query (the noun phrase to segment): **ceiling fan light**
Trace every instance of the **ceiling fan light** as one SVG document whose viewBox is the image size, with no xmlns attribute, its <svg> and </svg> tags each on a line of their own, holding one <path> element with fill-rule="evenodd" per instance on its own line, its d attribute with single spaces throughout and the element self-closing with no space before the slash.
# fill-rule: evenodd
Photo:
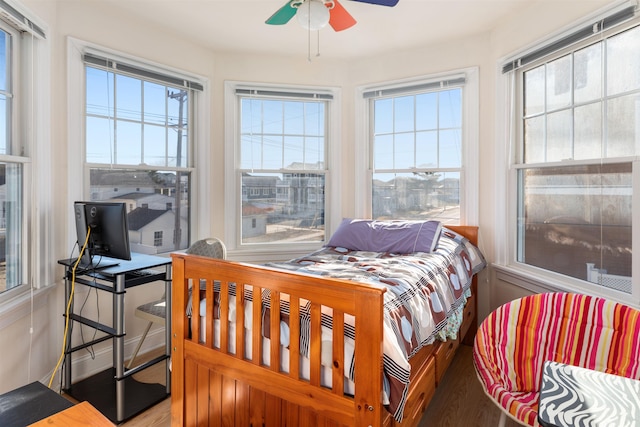
<svg viewBox="0 0 640 427">
<path fill-rule="evenodd" d="M 318 30 L 324 27 L 329 23 L 330 17 L 330 12 L 322 0 L 308 0 L 298 7 L 296 14 L 298 21 L 305 29 L 312 30 Z"/>
</svg>

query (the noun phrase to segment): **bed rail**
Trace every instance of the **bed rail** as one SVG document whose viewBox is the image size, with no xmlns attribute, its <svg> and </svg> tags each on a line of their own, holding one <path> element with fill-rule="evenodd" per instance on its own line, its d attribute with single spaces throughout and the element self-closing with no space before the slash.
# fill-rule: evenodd
<svg viewBox="0 0 640 427">
<path fill-rule="evenodd" d="M 341 425 L 381 426 L 384 409 L 381 402 L 383 359 L 383 302 L 384 288 L 347 281 L 288 272 L 257 266 L 184 254 L 173 254 L 172 353 L 172 425 L 201 425 L 222 414 L 224 405 L 198 400 L 198 388 L 211 381 L 210 373 L 199 379 L 198 366 L 205 366 L 212 372 L 220 372 L 269 395 L 300 406 L 310 408 Z M 310 308 L 309 379 L 302 379 L 298 369 L 281 370 L 280 316 L 274 316 L 284 304 L 289 305 L 289 319 L 299 319 L 301 302 Z M 344 322 L 346 316 L 353 316 L 357 333 L 355 344 L 355 396 L 344 395 Z M 321 311 L 330 308 L 333 313 L 332 332 L 333 336 L 331 386 L 321 386 Z M 190 323 L 185 314 L 190 288 L 198 289 L 201 283 L 206 285 L 205 340 L 201 340 L 200 292 L 192 292 L 194 312 Z M 300 322 L 290 321 L 289 367 L 299 367 Z M 247 338 L 247 328 L 237 327 L 233 336 L 228 335 L 234 329 L 229 319 L 229 304 L 235 297 L 235 323 L 240 326 L 250 321 L 253 333 Z M 267 295 L 270 316 L 263 316 L 263 304 L 245 304 L 246 300 L 257 301 L 257 296 Z M 268 350 L 263 348 L 262 331 L 264 327 L 270 338 Z M 251 358 L 245 357 L 245 340 L 251 341 Z M 269 367 L 263 359 L 263 349 L 269 353 Z M 251 421 L 241 424 L 236 418 L 235 425 L 252 425 Z M 210 302 L 217 298 L 219 311 Z M 219 321 L 219 330 L 213 327 L 215 321 Z M 196 366 L 194 373 L 189 366 Z M 219 349 L 213 344 L 218 341 Z"/>
</svg>

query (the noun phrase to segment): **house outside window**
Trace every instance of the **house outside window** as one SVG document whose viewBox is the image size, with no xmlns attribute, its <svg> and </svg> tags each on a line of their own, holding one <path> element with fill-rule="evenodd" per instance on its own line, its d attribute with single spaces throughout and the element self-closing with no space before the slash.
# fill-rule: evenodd
<svg viewBox="0 0 640 427">
<path fill-rule="evenodd" d="M 438 220 L 445 224 L 477 224 L 477 152 L 478 128 L 477 124 L 478 82 L 477 69 L 471 68 L 448 74 L 430 76 L 405 82 L 394 82 L 360 89 L 362 96 L 368 134 L 364 140 L 369 144 L 357 148 L 358 152 L 368 153 L 364 160 L 369 164 L 360 164 L 356 176 L 367 176 L 371 181 L 362 187 L 370 189 L 364 196 L 357 195 L 356 207 L 369 206 L 359 212 L 359 216 L 380 219 Z"/>
<path fill-rule="evenodd" d="M 29 225 L 38 219 L 32 216 L 31 201 L 41 208 L 51 197 L 44 194 L 40 199 L 32 200 L 33 189 L 29 182 L 42 182 L 45 171 L 34 170 L 31 166 L 32 155 L 37 144 L 38 130 L 37 105 L 41 97 L 38 87 L 40 80 L 37 70 L 46 35 L 42 29 L 19 11 L 21 4 L 15 8 L 0 3 L 0 11 L 13 19 L 0 21 L 0 204 L 2 208 L 0 212 L 0 294 L 6 295 L 2 300 L 11 298 L 16 293 L 7 291 L 26 291 L 30 286 L 25 284 L 34 281 L 31 285 L 35 288 L 48 284 L 45 271 L 28 277 L 25 273 L 31 263 L 48 264 L 41 259 L 44 249 L 33 250 L 33 246 L 38 242 L 37 248 L 47 248 L 49 243 L 45 236 L 32 236 L 33 242 L 27 241 Z"/>
<path fill-rule="evenodd" d="M 640 217 L 633 215 L 634 185 L 639 179 L 638 161 L 640 134 L 640 27 L 637 22 L 619 25 L 508 71 L 507 76 L 515 80 L 516 132 L 512 184 L 516 195 L 512 212 L 515 217 L 515 246 L 512 252 L 514 262 L 533 271 L 542 271 L 576 289 L 603 294 L 625 300 L 631 295 L 638 295 L 638 289 L 634 289 L 632 267 L 634 258 L 632 240 L 634 224 Z M 601 28 L 601 18 L 593 28 Z"/>
<path fill-rule="evenodd" d="M 133 207 L 128 213 L 130 243 L 132 252 L 159 253 L 188 248 L 191 225 L 190 202 L 193 155 L 194 99 L 202 88 L 201 84 L 173 75 L 170 71 L 152 69 L 147 64 L 140 64 L 92 51 L 84 54 L 86 85 L 85 124 L 85 162 L 91 199 L 124 202 Z M 175 236 L 170 243 L 162 240 L 163 232 Z M 153 232 L 161 226 L 162 232 Z"/>
<path fill-rule="evenodd" d="M 329 169 L 327 158 L 329 115 L 332 96 L 329 92 L 310 92 L 302 90 L 285 90 L 279 91 L 249 88 L 239 86 L 234 88 L 233 95 L 237 113 L 237 154 L 235 175 L 238 182 L 238 194 L 234 198 L 242 197 L 240 208 L 235 212 L 239 225 L 237 246 L 280 244 L 294 242 L 298 245 L 308 243 L 321 244 L 325 239 L 325 212 L 327 201 L 324 196 L 327 176 Z"/>
</svg>

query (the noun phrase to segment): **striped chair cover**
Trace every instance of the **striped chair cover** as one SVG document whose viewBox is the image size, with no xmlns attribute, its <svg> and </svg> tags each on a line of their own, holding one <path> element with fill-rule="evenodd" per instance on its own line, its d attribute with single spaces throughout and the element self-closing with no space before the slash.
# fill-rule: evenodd
<svg viewBox="0 0 640 427">
<path fill-rule="evenodd" d="M 539 389 L 544 360 L 551 360 L 636 379 L 640 379 L 640 311 L 606 299 L 579 294 L 561 293 L 545 293 L 525 297 L 510 302 L 498 308 L 487 317 L 480 326 L 474 342 L 473 359 L 477 375 L 486 393 L 503 411 L 501 422 L 504 426 L 505 413 L 524 425 L 538 426 L 537 415 Z"/>
</svg>

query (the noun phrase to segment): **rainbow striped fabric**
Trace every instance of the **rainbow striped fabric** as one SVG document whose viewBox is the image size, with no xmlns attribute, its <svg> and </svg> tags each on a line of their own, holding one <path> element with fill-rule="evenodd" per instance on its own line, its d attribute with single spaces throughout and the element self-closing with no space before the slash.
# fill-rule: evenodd
<svg viewBox="0 0 640 427">
<path fill-rule="evenodd" d="M 473 352 L 474 364 L 478 377 L 487 395 L 510 416 L 522 423 L 532 426 L 538 426 L 537 416 L 538 400 L 543 363 L 547 360 L 568 364 L 640 380 L 640 311 L 606 299 L 579 294 L 563 293 L 542 293 L 514 300 L 498 308 L 487 317 L 479 327 L 475 340 Z"/>
</svg>

